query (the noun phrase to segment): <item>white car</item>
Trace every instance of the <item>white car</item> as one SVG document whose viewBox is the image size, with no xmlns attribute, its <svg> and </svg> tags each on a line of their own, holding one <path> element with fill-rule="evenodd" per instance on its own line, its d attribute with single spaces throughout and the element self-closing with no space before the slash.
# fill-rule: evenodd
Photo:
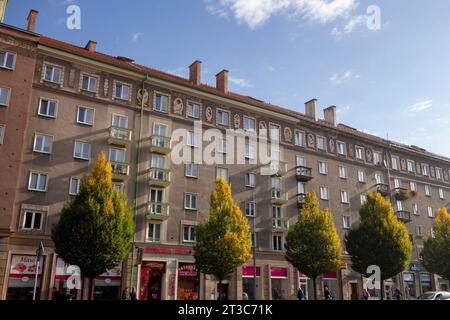
<svg viewBox="0 0 450 320">
<path fill-rule="evenodd" d="M 450 292 L 442 291 L 431 291 L 425 293 L 418 298 L 420 300 L 450 300 Z"/>
</svg>

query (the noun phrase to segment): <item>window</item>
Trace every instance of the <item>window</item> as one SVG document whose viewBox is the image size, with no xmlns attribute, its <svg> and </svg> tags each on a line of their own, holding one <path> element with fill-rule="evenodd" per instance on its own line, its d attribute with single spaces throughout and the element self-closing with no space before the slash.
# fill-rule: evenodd
<svg viewBox="0 0 450 320">
<path fill-rule="evenodd" d="M 115 86 L 114 97 L 117 99 L 128 101 L 130 98 L 131 87 L 128 85 L 120 83 L 116 83 Z"/>
<path fill-rule="evenodd" d="M 404 205 L 403 201 L 396 201 L 397 212 L 398 211 L 404 211 Z"/>
<path fill-rule="evenodd" d="M 0 125 L 0 145 L 3 144 L 5 130 L 5 126 L 4 125 Z"/>
<path fill-rule="evenodd" d="M 92 126 L 94 123 L 94 109 L 83 107 L 78 107 L 77 116 L 77 122 L 80 124 L 88 125 Z"/>
<path fill-rule="evenodd" d="M 416 235 L 420 237 L 423 236 L 423 230 L 422 226 L 418 225 L 415 227 L 416 233 Z"/>
<path fill-rule="evenodd" d="M 349 216 L 343 216 L 343 228 L 346 229 L 350 229 L 351 227 L 351 217 Z"/>
<path fill-rule="evenodd" d="M 407 169 L 409 173 L 415 173 L 415 162 L 411 160 L 408 160 L 407 163 Z"/>
<path fill-rule="evenodd" d="M 159 224 L 149 223 L 148 228 L 147 241 L 156 243 L 161 241 L 161 225 Z"/>
<path fill-rule="evenodd" d="M 11 89 L 9 88 L 0 87 L 0 106 L 8 106 L 9 104 Z"/>
<path fill-rule="evenodd" d="M 395 170 L 399 170 L 399 161 L 400 163 L 399 157 L 395 156 L 393 156 L 391 157 L 392 169 Z"/>
<path fill-rule="evenodd" d="M 436 177 L 438 180 L 442 180 L 443 178 L 443 169 L 441 168 L 436 168 Z"/>
<path fill-rule="evenodd" d="M 86 75 L 83 75 L 82 78 L 81 85 L 81 89 L 85 91 L 94 92 L 98 91 L 97 90 L 97 78 L 95 77 L 90 76 Z M 128 100 L 128 99 L 129 98 L 125 99 Z M 117 90 L 117 85 L 116 88 Z"/>
<path fill-rule="evenodd" d="M 367 200 L 367 195 L 365 194 L 361 194 L 360 197 L 361 204 L 364 204 Z"/>
<path fill-rule="evenodd" d="M 198 164 L 192 163 L 187 163 L 185 167 L 185 176 L 187 177 L 194 178 L 198 178 L 198 171 L 199 167 Z"/>
<path fill-rule="evenodd" d="M 328 171 L 327 163 L 320 161 L 319 162 L 319 174 L 325 175 L 329 172 Z"/>
<path fill-rule="evenodd" d="M 58 107 L 57 101 L 53 100 L 45 99 L 41 98 L 39 104 L 38 114 L 45 117 L 56 118 L 57 112 L 57 105 Z"/>
<path fill-rule="evenodd" d="M 346 144 L 343 142 L 339 142 L 339 140 L 336 144 L 337 149 L 337 153 L 340 155 L 345 155 L 347 154 L 346 149 Z"/>
<path fill-rule="evenodd" d="M 280 126 L 275 124 L 270 123 L 269 125 L 270 135 L 271 140 L 278 141 L 280 140 Z"/>
<path fill-rule="evenodd" d="M 186 225 L 184 226 L 183 227 L 183 242 L 191 242 L 191 243 L 196 241 L 195 227 L 194 226 L 190 226 Z"/>
<path fill-rule="evenodd" d="M 394 179 L 394 188 L 401 188 L 401 183 L 400 179 L 396 179 L 398 178 Z"/>
<path fill-rule="evenodd" d="M 161 155 L 153 154 L 152 153 L 151 160 L 151 168 L 161 169 L 165 169 L 165 157 Z"/>
<path fill-rule="evenodd" d="M 343 179 L 347 179 L 348 177 L 348 175 L 347 168 L 343 166 L 339 166 L 339 178 Z"/>
<path fill-rule="evenodd" d="M 89 160 L 90 158 L 90 151 L 91 147 L 90 143 L 88 143 L 80 141 L 75 141 L 74 152 L 74 158 L 85 160 Z"/>
<path fill-rule="evenodd" d="M 251 217 L 255 216 L 255 203 L 253 202 L 246 202 L 245 205 L 245 215 Z"/>
<path fill-rule="evenodd" d="M 245 158 L 251 160 L 255 159 L 255 147 L 253 145 L 247 144 L 245 146 Z"/>
<path fill-rule="evenodd" d="M 273 235 L 273 250 L 276 251 L 283 251 L 283 236 L 279 235 Z"/>
<path fill-rule="evenodd" d="M 256 175 L 252 173 L 246 173 L 245 178 L 245 186 L 247 187 L 254 188 L 256 185 Z"/>
<path fill-rule="evenodd" d="M 33 150 L 35 152 L 49 154 L 52 152 L 53 138 L 53 137 L 48 135 L 36 134 L 35 136 Z"/>
<path fill-rule="evenodd" d="M 219 167 L 216 170 L 216 176 L 217 178 L 221 177 L 225 179 L 227 182 L 229 178 L 228 172 L 228 169 L 227 168 L 223 168 Z"/>
<path fill-rule="evenodd" d="M 431 196 L 431 189 L 429 185 L 426 185 L 424 186 L 425 190 L 425 195 L 427 196 Z"/>
<path fill-rule="evenodd" d="M 432 207 L 428 206 L 427 211 L 428 211 L 428 215 L 430 218 L 434 218 L 434 211 Z"/>
<path fill-rule="evenodd" d="M 244 116 L 243 118 L 244 130 L 250 132 L 255 132 L 256 130 L 256 120 L 252 118 L 246 117 Z"/>
<path fill-rule="evenodd" d="M 46 192 L 47 190 L 47 185 L 48 175 L 43 173 L 31 172 L 30 172 L 28 188 L 28 190 L 33 191 Z"/>
<path fill-rule="evenodd" d="M 189 101 L 187 105 L 187 116 L 191 118 L 198 119 L 200 118 L 201 109 L 201 105 L 200 104 Z"/>
<path fill-rule="evenodd" d="M 295 134 L 295 145 L 297 146 L 304 147 L 305 139 L 305 133 L 301 131 L 297 131 L 296 129 Z"/>
<path fill-rule="evenodd" d="M 380 152 L 375 152 L 374 151 L 373 156 L 374 165 L 379 166 L 383 165 L 382 164 L 382 153 Z"/>
<path fill-rule="evenodd" d="M 222 110 L 217 110 L 217 124 L 224 126 L 229 126 L 230 113 L 226 111 Z"/>
<path fill-rule="evenodd" d="M 317 136 L 317 149 L 321 151 L 326 151 L 326 141 L 325 137 L 321 136 Z"/>
<path fill-rule="evenodd" d="M 48 82 L 59 84 L 61 83 L 62 69 L 62 68 L 54 66 L 46 65 L 45 68 L 44 80 Z"/>
<path fill-rule="evenodd" d="M 445 193 L 443 189 L 441 188 L 439 188 L 439 195 L 440 199 L 444 200 L 445 198 Z"/>
<path fill-rule="evenodd" d="M 376 173 L 375 175 L 375 179 L 377 184 L 383 184 L 384 180 L 382 175 L 380 173 Z"/>
<path fill-rule="evenodd" d="M 349 202 L 348 192 L 346 191 L 341 191 L 341 202 L 345 204 L 348 204 Z"/>
<path fill-rule="evenodd" d="M 185 201 L 184 208 L 188 210 L 197 210 L 197 195 L 188 193 L 186 193 L 185 196 Z"/>
<path fill-rule="evenodd" d="M 226 154 L 228 151 L 228 141 L 225 139 L 219 139 L 218 142 L 218 152 L 224 154 Z"/>
<path fill-rule="evenodd" d="M 109 150 L 109 160 L 112 162 L 119 162 L 124 163 L 125 161 L 125 149 L 111 148 Z"/>
<path fill-rule="evenodd" d="M 327 187 L 320 187 L 320 196 L 321 200 L 329 200 L 328 189 Z"/>
<path fill-rule="evenodd" d="M 12 70 L 15 68 L 16 54 L 11 52 L 0 51 L 0 68 L 3 68 Z"/>
<path fill-rule="evenodd" d="M 429 166 L 426 164 L 421 164 L 422 175 L 425 176 L 429 176 Z"/>
<path fill-rule="evenodd" d="M 41 230 L 42 228 L 42 213 L 36 212 L 26 211 L 24 214 L 23 229 L 26 230 Z"/>
<path fill-rule="evenodd" d="M 411 191 L 412 191 L 416 192 L 417 190 L 417 186 L 416 182 L 410 182 L 410 187 Z"/>
<path fill-rule="evenodd" d="M 112 126 L 122 128 L 128 128 L 128 117 L 126 116 L 115 114 L 113 114 L 112 119 Z"/>
<path fill-rule="evenodd" d="M 168 113 L 169 99 L 170 98 L 166 95 L 159 94 L 155 94 L 154 109 L 156 111 L 162 112 L 164 113 Z"/>
<path fill-rule="evenodd" d="M 197 135 L 193 132 L 188 132 L 187 135 L 187 146 L 194 148 L 198 147 L 197 140 Z"/>
<path fill-rule="evenodd" d="M 366 177 L 365 172 L 364 170 L 358 170 L 358 182 L 363 183 L 367 182 L 366 181 Z"/>
<path fill-rule="evenodd" d="M 114 192 L 116 192 L 123 193 L 124 191 L 124 184 L 122 183 L 114 182 L 112 183 Z"/>
<path fill-rule="evenodd" d="M 72 177 L 70 180 L 69 193 L 69 195 L 77 195 L 79 194 L 81 179 L 76 177 Z"/>
<path fill-rule="evenodd" d="M 414 203 L 412 207 L 413 209 L 413 214 L 417 216 L 421 215 L 420 214 L 420 210 L 419 207 L 417 203 Z"/>
<path fill-rule="evenodd" d="M 356 158 L 357 160 L 361 160 L 363 161 L 365 160 L 365 156 L 364 149 L 363 147 L 356 146 L 355 148 Z"/>
</svg>

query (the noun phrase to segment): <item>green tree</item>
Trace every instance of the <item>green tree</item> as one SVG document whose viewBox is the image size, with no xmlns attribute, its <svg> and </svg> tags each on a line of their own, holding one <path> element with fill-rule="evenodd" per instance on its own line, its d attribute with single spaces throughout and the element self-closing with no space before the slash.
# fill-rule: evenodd
<svg viewBox="0 0 450 320">
<path fill-rule="evenodd" d="M 250 227 L 239 206 L 233 202 L 230 185 L 222 178 L 216 179 L 216 189 L 212 193 L 210 199 L 210 212 L 208 218 L 202 223 L 196 227 L 196 243 L 194 249 L 194 257 L 198 268 L 202 273 L 213 275 L 219 280 L 219 288 L 222 289 L 222 280 L 229 274 L 235 271 L 237 267 L 242 265 L 251 258 L 251 248 Z M 220 290 L 219 298 L 222 292 Z"/>
<path fill-rule="evenodd" d="M 412 254 L 412 245 L 407 228 L 404 223 L 400 222 L 396 217 L 390 201 L 386 200 L 380 193 L 376 192 L 367 194 L 367 200 L 362 206 L 359 212 L 360 216 L 360 221 L 359 225 L 351 229 L 347 234 L 345 238 L 346 249 L 351 256 L 352 265 L 352 269 L 361 274 L 368 276 L 367 272 L 367 268 L 372 265 L 379 266 L 381 273 L 381 299 L 383 299 L 383 294 L 384 280 L 391 278 L 404 270 L 409 265 Z"/>
<path fill-rule="evenodd" d="M 62 209 L 60 220 L 52 229 L 52 238 L 55 244 L 56 252 L 65 262 L 79 267 L 82 275 L 90 279 L 90 291 L 89 298 L 92 299 L 93 278 L 109 269 L 118 266 L 125 258 L 131 247 L 134 234 L 134 225 L 132 209 L 127 203 L 127 196 L 113 191 L 111 165 L 102 152 L 94 166 L 92 173 L 82 178 L 79 194 Z"/>
<path fill-rule="evenodd" d="M 450 281 L 450 215 L 445 207 L 438 210 L 436 222 L 434 228 L 434 237 L 430 237 L 425 240 L 422 252 L 422 257 L 424 266 L 429 272 L 437 274 Z"/>
<path fill-rule="evenodd" d="M 327 272 L 339 271 L 342 259 L 342 255 L 341 242 L 335 227 L 332 215 L 328 209 L 324 210 L 320 210 L 318 200 L 315 193 L 308 193 L 306 197 L 306 203 L 300 211 L 298 221 L 289 230 L 286 240 L 286 259 L 297 269 L 312 279 L 314 286 L 314 298 L 317 299 L 317 277 Z"/>
</svg>

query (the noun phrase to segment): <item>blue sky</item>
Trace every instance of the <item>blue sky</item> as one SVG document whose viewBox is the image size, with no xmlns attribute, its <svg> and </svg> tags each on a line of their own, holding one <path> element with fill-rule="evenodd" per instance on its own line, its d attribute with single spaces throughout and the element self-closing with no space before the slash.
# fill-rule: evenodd
<svg viewBox="0 0 450 320">
<path fill-rule="evenodd" d="M 82 46 L 90 39 L 98 41 L 98 50 L 113 55 L 129 56 L 139 63 L 187 77 L 187 66 L 197 58 L 203 61 L 203 82 L 215 84 L 214 75 L 225 67 L 230 71 L 230 86 L 233 91 L 303 112 L 305 101 L 315 98 L 319 100 L 320 110 L 331 105 L 337 105 L 339 121 L 350 126 L 404 143 L 417 145 L 450 158 L 450 144 L 446 141 L 450 135 L 450 18 L 450 1 L 444 0 L 380 0 L 155 0 L 149 1 L 89 0 L 31 0 L 25 1 L 9 0 L 5 23 L 25 27 L 27 14 L 31 7 L 40 11 L 36 32 Z M 66 8 L 71 4 L 77 4 L 81 10 L 81 30 L 69 30 L 66 26 Z M 380 30 L 373 30 L 367 27 L 367 8 L 374 4 L 381 10 Z"/>
</svg>

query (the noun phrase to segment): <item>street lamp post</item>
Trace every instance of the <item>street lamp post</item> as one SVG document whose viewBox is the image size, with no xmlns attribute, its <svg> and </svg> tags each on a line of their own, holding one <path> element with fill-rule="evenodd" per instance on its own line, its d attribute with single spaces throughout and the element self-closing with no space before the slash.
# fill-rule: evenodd
<svg viewBox="0 0 450 320">
<path fill-rule="evenodd" d="M 256 226 L 256 206 L 255 195 L 253 191 L 253 200 L 254 206 L 253 219 L 253 234 L 252 232 L 253 240 L 253 299 L 256 300 L 256 292 L 257 288 L 256 281 L 257 277 L 256 272 Z"/>
<path fill-rule="evenodd" d="M 35 278 L 33 294 L 33 301 L 36 300 L 37 286 L 38 276 L 40 265 L 40 261 L 43 256 L 44 252 L 44 249 L 43 242 L 41 241 L 36 251 L 36 257 L 37 261 L 36 263 Z"/>
</svg>

